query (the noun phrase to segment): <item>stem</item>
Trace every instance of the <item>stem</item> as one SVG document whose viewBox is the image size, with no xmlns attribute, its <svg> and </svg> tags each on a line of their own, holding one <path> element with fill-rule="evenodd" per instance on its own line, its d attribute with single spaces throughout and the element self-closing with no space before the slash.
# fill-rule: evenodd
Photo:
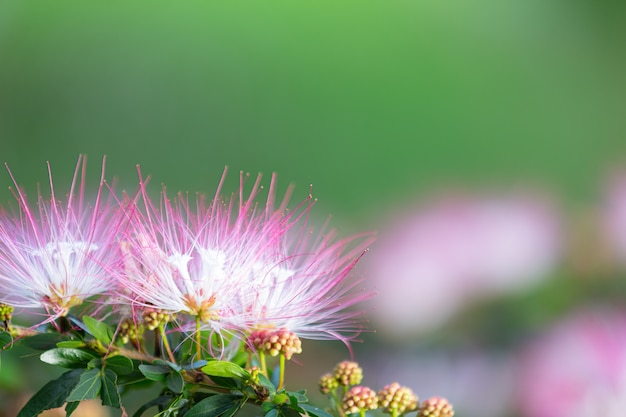
<svg viewBox="0 0 626 417">
<path fill-rule="evenodd" d="M 201 321 L 199 316 L 196 316 L 196 342 L 195 340 L 196 346 L 196 350 L 197 360 L 201 360 L 201 334 L 200 330 L 201 326 Z"/>
<path fill-rule="evenodd" d="M 285 359 L 285 356 L 282 352 L 279 356 L 280 360 L 279 373 L 279 381 L 278 385 L 277 390 L 281 390 L 283 388 L 284 382 Z"/>
<path fill-rule="evenodd" d="M 265 356 L 263 351 L 260 351 L 258 352 L 259 356 L 259 360 L 261 368 L 262 373 L 267 377 L 269 378 L 269 376 L 267 372 L 267 369 Z"/>
<path fill-rule="evenodd" d="M 176 363 L 176 361 L 170 348 L 166 333 L 165 334 L 164 324 L 160 324 L 158 327 L 159 331 L 159 333 L 161 336 L 162 343 L 167 353 L 169 358 L 172 363 Z"/>
<path fill-rule="evenodd" d="M 366 414 L 364 409 L 360 409 L 359 412 L 360 410 L 360 417 L 365 417 Z"/>
</svg>

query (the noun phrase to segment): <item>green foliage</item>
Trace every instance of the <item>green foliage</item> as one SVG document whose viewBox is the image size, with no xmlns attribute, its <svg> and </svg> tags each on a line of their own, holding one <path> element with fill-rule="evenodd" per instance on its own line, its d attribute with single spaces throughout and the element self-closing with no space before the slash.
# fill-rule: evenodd
<svg viewBox="0 0 626 417">
<path fill-rule="evenodd" d="M 242 407 L 246 399 L 238 395 L 228 394 L 217 394 L 204 399 L 191 408 L 185 415 L 185 417 L 217 417 L 222 416 L 236 407 L 235 411 Z"/>
<path fill-rule="evenodd" d="M 120 408 L 121 402 L 119 393 L 117 387 L 117 377 L 116 373 L 109 369 L 103 369 L 101 375 L 102 386 L 101 389 L 101 394 L 102 404 L 105 405 L 117 408 Z"/>
<path fill-rule="evenodd" d="M 231 362 L 225 361 L 211 361 L 206 365 L 202 367 L 202 371 L 206 374 L 211 376 L 226 377 L 231 377 L 246 380 L 250 379 L 251 377 L 250 373 L 236 364 Z"/>
<path fill-rule="evenodd" d="M 134 370 L 134 365 L 132 360 L 124 356 L 119 355 L 106 358 L 104 362 L 105 366 L 110 370 L 114 372 L 118 375 L 127 375 L 131 374 Z"/>
<path fill-rule="evenodd" d="M 109 345 L 112 341 L 115 333 L 113 328 L 106 324 L 91 317 L 87 316 L 83 316 L 82 320 L 88 333 L 92 335 L 98 341 L 105 345 Z"/>
<path fill-rule="evenodd" d="M 86 350 L 71 348 L 55 348 L 45 352 L 40 355 L 40 359 L 48 364 L 57 365 L 66 368 L 80 368 L 85 367 L 92 360 L 98 357 L 93 353 Z"/>
<path fill-rule="evenodd" d="M 100 392 L 102 384 L 101 374 L 99 369 L 92 369 L 83 372 L 81 375 L 78 383 L 66 399 L 68 401 L 79 401 L 96 398 Z"/>
<path fill-rule="evenodd" d="M 65 373 L 58 378 L 49 382 L 40 389 L 27 403 L 20 411 L 17 417 L 36 417 L 42 412 L 49 409 L 59 407 L 63 405 L 70 394 L 78 384 L 84 370 L 79 369 L 75 369 Z"/>
</svg>

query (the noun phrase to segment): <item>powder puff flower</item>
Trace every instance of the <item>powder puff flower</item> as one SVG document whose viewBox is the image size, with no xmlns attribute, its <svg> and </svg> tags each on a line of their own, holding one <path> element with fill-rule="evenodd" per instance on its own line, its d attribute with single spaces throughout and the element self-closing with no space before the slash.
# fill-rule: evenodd
<svg viewBox="0 0 626 417">
<path fill-rule="evenodd" d="M 254 267 L 248 281 L 249 290 L 242 294 L 246 297 L 243 301 L 247 313 L 248 327 L 286 329 L 303 338 L 323 340 L 330 339 L 351 340 L 362 330 L 355 319 L 362 315 L 362 311 L 350 309 L 355 305 L 371 297 L 372 293 L 356 288 L 362 281 L 351 276 L 354 267 L 373 240 L 372 234 L 366 233 L 338 240 L 335 231 L 322 229 L 316 236 L 310 228 L 307 220 L 314 201 L 308 199 L 288 216 L 287 231 L 279 234 L 282 238 L 275 241 L 272 252 L 268 253 Z"/>
<path fill-rule="evenodd" d="M 626 406 L 626 315 L 623 311 L 605 310 L 579 312 L 561 321 L 524 349 L 520 367 L 518 401 L 522 415 L 532 417 L 586 417 L 590 416 L 623 417 Z"/>
<path fill-rule="evenodd" d="M 381 328 L 399 336 L 432 329 L 443 324 L 467 304 L 482 297 L 505 294 L 525 289 L 542 280 L 556 264 L 559 254 L 560 241 L 558 219 L 552 206 L 541 199 L 519 195 L 462 195 L 433 200 L 404 215 L 397 216 L 399 219 L 386 235 L 381 237 L 377 250 L 368 261 L 369 273 L 377 284 L 379 295 L 375 298 L 377 317 L 382 323 Z"/>
<path fill-rule="evenodd" d="M 107 292 L 114 287 L 115 277 L 119 262 L 116 239 L 121 225 L 121 216 L 115 205 L 104 198 L 104 160 L 100 184 L 93 203 L 88 202 L 85 195 L 85 170 L 86 158 L 81 156 L 78 161 L 69 192 L 64 203 L 57 199 L 53 185 L 51 170 L 48 164 L 51 195 L 50 200 L 46 199 L 39 193 L 36 205 L 32 207 L 27 200 L 26 194 L 17 184 L 10 171 L 15 187 L 14 194 L 19 207 L 19 212 L 2 211 L 0 215 L 0 302 L 17 308 L 45 308 L 50 315 L 49 320 L 66 315 L 72 307 L 82 304 L 87 298 Z"/>
<path fill-rule="evenodd" d="M 226 175 L 225 171 L 215 196 L 208 205 L 200 195 L 192 208 L 186 195 L 179 194 L 172 202 L 163 188 L 158 209 L 147 196 L 145 180 L 140 182 L 143 203 L 138 211 L 128 243 L 130 261 L 123 284 L 132 294 L 135 305 L 191 315 L 217 330 L 226 329 L 246 332 L 259 327 L 287 328 L 306 337 L 322 337 L 343 338 L 344 333 L 354 333 L 357 329 L 349 321 L 355 313 L 345 310 L 362 299 L 363 295 L 349 296 L 348 292 L 355 283 L 348 284 L 348 274 L 363 251 L 366 240 L 349 251 L 350 239 L 333 243 L 334 233 L 329 233 L 310 243 L 308 225 L 300 220 L 307 218 L 311 205 L 309 199 L 292 211 L 286 210 L 291 188 L 287 192 L 279 207 L 275 207 L 275 176 L 271 181 L 265 206 L 260 208 L 255 201 L 262 188 L 260 174 L 248 194 L 244 193 L 245 178 L 241 175 L 239 194 L 226 201 L 219 195 Z"/>
</svg>

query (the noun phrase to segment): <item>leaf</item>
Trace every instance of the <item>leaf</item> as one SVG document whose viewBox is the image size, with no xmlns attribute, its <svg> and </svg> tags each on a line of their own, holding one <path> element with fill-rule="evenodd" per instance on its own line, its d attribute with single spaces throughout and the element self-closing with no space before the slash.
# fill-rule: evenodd
<svg viewBox="0 0 626 417">
<path fill-rule="evenodd" d="M 100 369 L 90 369 L 81 374 L 79 382 L 67 398 L 67 401 L 79 401 L 96 398 L 100 392 L 102 384 Z"/>
<path fill-rule="evenodd" d="M 26 404 L 18 413 L 17 417 L 33 417 L 37 416 L 44 411 L 53 408 L 61 407 L 66 401 L 67 396 L 69 395 L 78 383 L 83 370 L 81 369 L 74 369 L 63 374 L 58 378 L 49 382 L 40 389 Z"/>
<path fill-rule="evenodd" d="M 308 402 L 308 399 L 305 394 L 306 394 L 306 390 L 300 390 L 302 391 L 295 392 L 287 391 L 285 392 L 289 397 L 293 399 L 298 403 L 304 403 Z"/>
<path fill-rule="evenodd" d="M 89 316 L 83 316 L 82 319 L 88 333 L 90 333 L 92 336 L 105 345 L 110 345 L 112 341 L 115 332 L 110 326 Z"/>
<path fill-rule="evenodd" d="M 35 335 L 26 337 L 22 339 L 22 345 L 26 346 L 32 349 L 39 350 L 47 350 L 56 347 L 57 343 L 66 340 L 71 340 L 66 336 L 54 333 L 40 333 Z"/>
<path fill-rule="evenodd" d="M 158 381 L 164 381 L 167 374 L 171 372 L 171 368 L 167 366 L 163 365 L 153 365 L 141 364 L 138 368 L 145 377 L 151 380 Z"/>
<path fill-rule="evenodd" d="M 272 397 L 276 394 L 276 388 L 274 384 L 264 375 L 260 373 L 258 376 L 258 381 L 260 385 L 266 388 L 269 392 Z"/>
<path fill-rule="evenodd" d="M 208 363 L 206 360 L 198 360 L 182 367 L 182 369 L 187 370 L 192 370 L 200 368 L 204 366 Z"/>
<path fill-rule="evenodd" d="M 211 380 L 217 385 L 224 388 L 231 389 L 241 389 L 242 385 L 241 381 L 237 379 L 231 378 L 227 378 L 221 377 L 211 376 Z"/>
<path fill-rule="evenodd" d="M 305 410 L 308 415 L 315 417 L 333 417 L 333 416 L 324 410 L 309 404 L 299 404 L 300 407 L 304 410 Z"/>
<path fill-rule="evenodd" d="M 165 381 L 168 388 L 173 392 L 178 394 L 183 392 L 184 382 L 183 376 L 179 373 L 175 372 L 170 372 L 172 373 L 168 374 Z"/>
<path fill-rule="evenodd" d="M 93 352 L 72 348 L 56 348 L 46 351 L 40 355 L 40 359 L 44 362 L 54 365 L 56 365 L 67 368 L 75 368 L 84 367 L 88 362 L 97 357 Z"/>
<path fill-rule="evenodd" d="M 64 341 L 61 341 L 56 344 L 57 347 L 62 348 L 78 348 L 86 346 L 84 345 L 86 344 L 82 341 L 78 340 L 68 340 Z"/>
<path fill-rule="evenodd" d="M 185 417 L 218 417 L 227 411 L 232 407 L 234 402 L 240 401 L 242 397 L 237 395 L 227 394 L 218 394 L 205 399 L 199 402 L 190 409 L 185 415 Z"/>
<path fill-rule="evenodd" d="M 66 417 L 70 417 L 72 413 L 76 410 L 80 403 L 81 402 L 68 402 L 65 407 L 66 415 Z"/>
<path fill-rule="evenodd" d="M 13 338 L 10 333 L 6 332 L 7 331 L 4 331 L 0 332 L 0 349 L 2 349 L 6 346 L 13 342 Z"/>
<path fill-rule="evenodd" d="M 124 356 L 118 355 L 109 357 L 104 360 L 106 367 L 114 372 L 118 375 L 128 375 L 134 371 L 134 366 L 132 360 Z"/>
<path fill-rule="evenodd" d="M 155 406 L 163 406 L 170 403 L 172 401 L 173 397 L 169 395 L 158 397 L 146 403 L 139 408 L 133 415 L 133 417 L 139 417 L 146 411 L 151 408 Z"/>
<path fill-rule="evenodd" d="M 225 411 L 221 416 L 222 417 L 231 417 L 235 415 L 243 406 L 246 403 L 247 399 L 245 398 L 241 398 L 240 400 L 232 404 L 230 408 Z"/>
<path fill-rule="evenodd" d="M 250 373 L 238 365 L 231 362 L 225 361 L 212 361 L 203 367 L 202 366 L 202 371 L 206 374 L 210 376 L 227 377 L 232 377 L 241 379 L 245 380 L 249 380 L 251 377 Z"/>
<path fill-rule="evenodd" d="M 273 408 L 266 413 L 265 417 L 278 417 L 278 410 L 277 408 Z"/>
<path fill-rule="evenodd" d="M 120 397 L 119 393 L 117 389 L 117 377 L 116 373 L 109 369 L 104 369 L 101 376 L 102 382 L 102 388 L 100 394 L 102 401 L 103 405 L 109 406 L 120 409 Z"/>
</svg>

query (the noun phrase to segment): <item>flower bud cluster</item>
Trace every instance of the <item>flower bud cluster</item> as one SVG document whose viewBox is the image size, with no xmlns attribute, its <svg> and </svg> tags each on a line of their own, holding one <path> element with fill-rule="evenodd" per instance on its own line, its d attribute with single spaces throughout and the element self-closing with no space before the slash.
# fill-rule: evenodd
<svg viewBox="0 0 626 417">
<path fill-rule="evenodd" d="M 120 323 L 119 335 L 120 339 L 125 345 L 131 341 L 137 341 L 143 339 L 144 327 L 141 323 L 137 324 L 133 319 L 127 318 Z"/>
<path fill-rule="evenodd" d="M 360 384 L 363 378 L 363 372 L 361 367 L 356 362 L 350 361 L 342 361 L 335 367 L 334 372 L 334 377 L 338 383 L 343 386 L 351 386 Z"/>
<path fill-rule="evenodd" d="M 374 410 L 378 408 L 378 398 L 376 392 L 369 387 L 361 386 L 354 386 L 343 396 L 342 407 L 345 413 L 356 413 L 368 410 Z"/>
<path fill-rule="evenodd" d="M 160 326 L 168 323 L 176 318 L 176 314 L 161 310 L 150 308 L 146 308 L 142 314 L 143 322 L 146 327 L 150 330 L 154 330 Z"/>
<path fill-rule="evenodd" d="M 287 360 L 290 360 L 293 354 L 298 354 L 302 352 L 301 342 L 298 336 L 291 332 L 285 329 L 263 329 L 252 332 L 248 338 L 248 346 L 258 352 L 264 352 L 273 357 L 283 354 Z"/>
<path fill-rule="evenodd" d="M 381 409 L 383 413 L 389 414 L 393 417 L 397 417 L 413 411 L 418 410 L 417 417 L 452 417 L 454 413 L 452 406 L 448 401 L 440 397 L 433 397 L 426 400 L 419 407 L 418 398 L 409 387 L 402 386 L 397 382 L 385 386 L 377 393 L 369 387 L 359 385 L 363 378 L 363 371 L 356 362 L 348 361 L 343 361 L 336 366 L 333 373 L 328 373 L 322 376 L 319 382 L 320 391 L 324 394 L 331 395 L 337 402 L 336 389 L 340 386 L 344 386 L 344 394 L 340 403 L 341 411 L 347 414 L 359 413 L 363 416 L 367 410 Z"/>
<path fill-rule="evenodd" d="M 4 322 L 8 322 L 11 320 L 13 311 L 14 311 L 13 307 L 6 304 L 4 304 L 0 303 L 0 321 Z"/>
<path fill-rule="evenodd" d="M 454 411 L 452 406 L 445 398 L 439 397 L 431 397 L 430 399 L 424 400 L 418 410 L 417 417 L 450 417 L 454 416 Z"/>
<path fill-rule="evenodd" d="M 378 393 L 380 404 L 384 413 L 396 415 L 401 415 L 407 412 L 416 410 L 418 405 L 418 399 L 411 389 L 403 386 L 396 382 L 387 385 Z"/>
</svg>

